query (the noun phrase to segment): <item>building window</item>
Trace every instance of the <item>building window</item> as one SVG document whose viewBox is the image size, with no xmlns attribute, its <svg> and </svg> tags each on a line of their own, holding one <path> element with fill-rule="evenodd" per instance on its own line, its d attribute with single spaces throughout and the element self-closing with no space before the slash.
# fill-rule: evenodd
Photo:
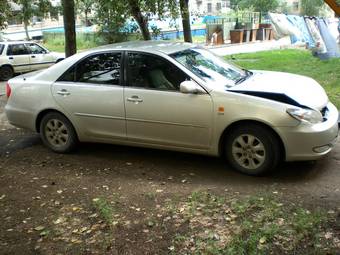
<svg viewBox="0 0 340 255">
<path fill-rule="evenodd" d="M 293 2 L 293 11 L 299 11 L 299 2 Z"/>
<path fill-rule="evenodd" d="M 217 2 L 219 3 L 216 3 L 216 10 L 219 11 L 221 10 L 221 2 Z"/>
<path fill-rule="evenodd" d="M 210 13 L 212 12 L 212 4 L 211 3 L 207 3 L 207 12 Z"/>
</svg>

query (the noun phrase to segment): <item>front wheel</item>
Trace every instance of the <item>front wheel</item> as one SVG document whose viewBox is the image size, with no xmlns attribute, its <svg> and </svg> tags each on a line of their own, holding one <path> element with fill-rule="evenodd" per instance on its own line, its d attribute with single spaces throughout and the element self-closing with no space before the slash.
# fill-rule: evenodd
<svg viewBox="0 0 340 255">
<path fill-rule="evenodd" d="M 42 140 L 46 146 L 55 152 L 60 153 L 67 153 L 73 151 L 76 147 L 78 141 L 77 136 L 72 124 L 67 118 L 60 114 L 55 112 L 53 112 L 45 115 L 42 120 L 40 126 L 40 132 Z"/>
<path fill-rule="evenodd" d="M 233 168 L 243 173 L 256 176 L 265 174 L 276 167 L 280 158 L 280 149 L 278 140 L 272 132 L 266 128 L 255 124 L 244 126 L 239 126 L 232 130 L 227 136 L 225 146 L 227 159 Z"/>
</svg>

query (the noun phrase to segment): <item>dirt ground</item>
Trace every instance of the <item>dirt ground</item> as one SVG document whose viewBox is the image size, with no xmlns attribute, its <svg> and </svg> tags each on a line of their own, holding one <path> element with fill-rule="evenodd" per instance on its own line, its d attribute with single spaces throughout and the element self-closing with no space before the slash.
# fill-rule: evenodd
<svg viewBox="0 0 340 255">
<path fill-rule="evenodd" d="M 221 159 L 181 153 L 111 145 L 81 144 L 77 152 L 69 155 L 59 155 L 51 152 L 42 145 L 39 135 L 10 126 L 6 121 L 3 111 L 5 100 L 4 96 L 0 96 L 0 232 L 0 254 L 100 254 L 103 246 L 107 254 L 167 254 L 172 228 L 168 229 L 163 237 L 144 237 L 148 230 L 138 220 L 153 215 L 158 218 L 155 208 L 171 199 L 179 199 L 199 190 L 211 191 L 218 194 L 228 194 L 233 197 L 263 193 L 276 193 L 284 200 L 305 204 L 308 207 L 321 207 L 340 212 L 340 143 L 337 144 L 333 152 L 325 158 L 316 162 L 284 163 L 271 175 L 259 178 L 246 176 L 233 171 Z M 98 219 L 94 208 L 93 201 L 97 202 L 100 197 L 111 198 L 117 208 L 117 215 L 125 219 L 124 228 L 111 231 L 111 236 L 107 236 L 109 226 Z M 76 228 L 78 220 L 83 222 L 82 228 Z M 109 244 L 105 243 L 107 239 L 115 240 Z M 73 238 L 72 233 L 80 236 Z M 175 231 L 187 231 L 183 228 Z M 100 244 L 95 243 L 100 238 Z"/>
</svg>

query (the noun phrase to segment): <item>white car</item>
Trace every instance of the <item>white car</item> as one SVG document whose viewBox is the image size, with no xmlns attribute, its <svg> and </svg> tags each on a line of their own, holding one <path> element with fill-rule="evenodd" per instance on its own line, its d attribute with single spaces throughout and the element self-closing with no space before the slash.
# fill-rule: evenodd
<svg viewBox="0 0 340 255">
<path fill-rule="evenodd" d="M 243 70 L 217 57 L 207 50 L 191 44 L 153 41 L 149 42 L 131 42 L 105 46 L 77 54 L 39 73 L 30 73 L 11 79 L 7 84 L 7 93 L 8 101 L 5 109 L 10 124 L 39 132 L 44 143 L 55 152 L 66 153 L 75 148 L 77 142 L 100 142 L 149 147 L 226 157 L 231 165 L 239 171 L 252 175 L 258 175 L 275 168 L 279 161 L 316 160 L 328 154 L 336 143 L 338 134 L 338 110 L 329 100 L 324 90 L 317 82 L 310 78 L 286 73 Z"/>
<path fill-rule="evenodd" d="M 54 64 L 64 59 L 65 55 L 61 53 L 51 52 L 42 46 L 38 44 L 33 42 L 17 41 L 9 41 L 7 42 L 0 42 L 0 80 L 7 80 L 13 77 L 14 74 L 19 73 L 23 73 L 43 69 L 49 67 Z"/>
</svg>

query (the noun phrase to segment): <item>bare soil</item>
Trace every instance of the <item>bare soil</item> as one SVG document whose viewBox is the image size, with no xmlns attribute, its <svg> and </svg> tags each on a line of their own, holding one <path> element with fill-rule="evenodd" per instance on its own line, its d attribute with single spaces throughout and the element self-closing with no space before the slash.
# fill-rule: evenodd
<svg viewBox="0 0 340 255">
<path fill-rule="evenodd" d="M 43 146 L 38 134 L 12 127 L 7 122 L 3 112 L 5 100 L 3 95 L 0 99 L 0 167 L 0 254 L 168 254 L 174 235 L 187 232 L 188 228 L 184 223 L 178 226 L 172 222 L 166 223 L 166 217 L 158 209 L 186 197 L 194 191 L 204 190 L 232 197 L 239 197 L 273 192 L 289 203 L 300 203 L 309 208 L 319 207 L 340 213 L 340 144 L 338 143 L 332 153 L 325 158 L 316 162 L 284 163 L 271 175 L 259 178 L 245 176 L 234 171 L 221 159 L 189 154 L 112 145 L 90 144 L 81 144 L 75 153 L 67 155 L 55 154 Z M 99 208 L 94 205 L 98 198 L 104 198 L 110 205 L 110 219 L 105 220 L 105 207 Z M 116 222 L 114 227 L 108 224 L 108 220 Z"/>
</svg>

